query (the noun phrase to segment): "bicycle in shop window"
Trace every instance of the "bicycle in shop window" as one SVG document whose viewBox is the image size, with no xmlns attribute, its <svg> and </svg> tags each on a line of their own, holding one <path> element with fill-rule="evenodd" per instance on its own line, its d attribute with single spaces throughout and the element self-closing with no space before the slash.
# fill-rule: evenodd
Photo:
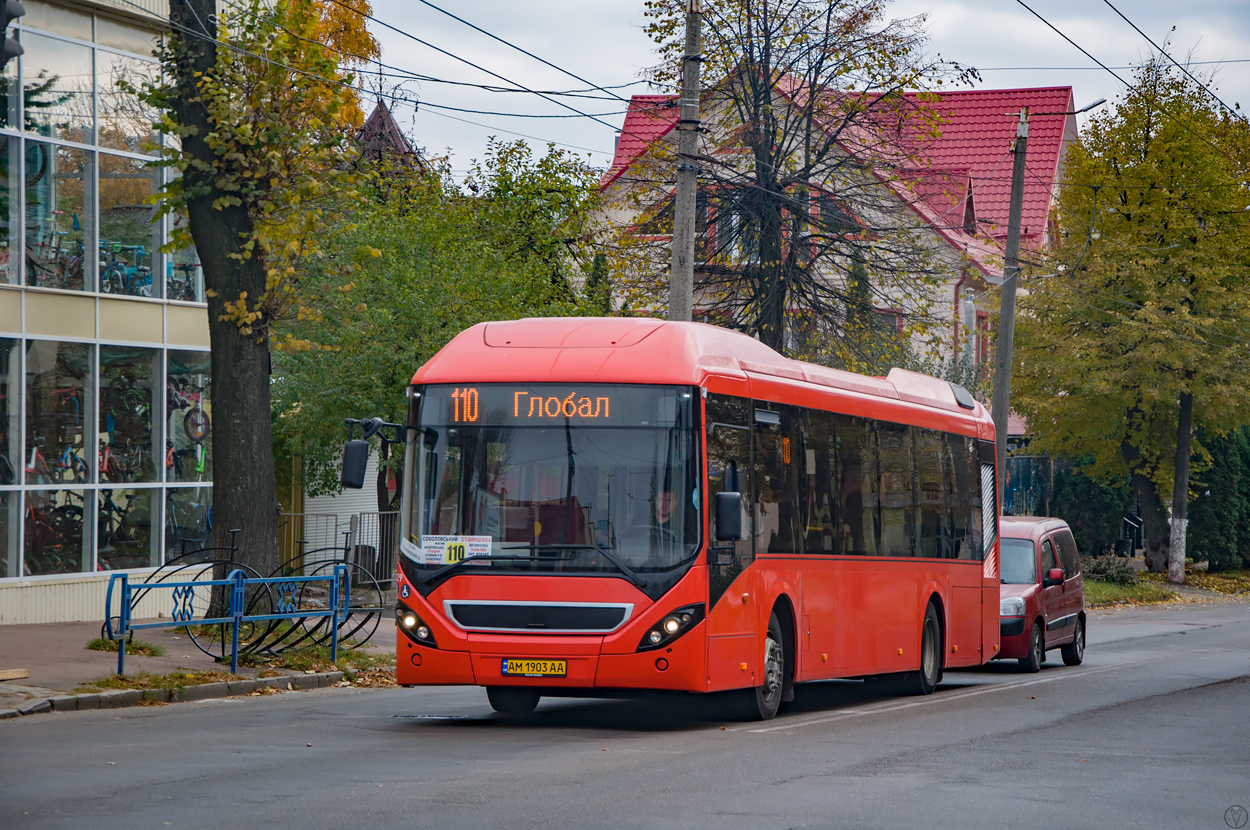
<svg viewBox="0 0 1250 830">
<path fill-rule="evenodd" d="M 52 405 L 56 423 L 59 428 L 60 444 L 72 446 L 82 443 L 84 421 L 80 388 L 70 386 L 53 389 L 48 395 Z"/>
<path fill-rule="evenodd" d="M 103 482 L 125 482 L 139 480 L 142 476 L 145 461 L 151 458 L 152 421 L 151 390 L 124 374 L 110 380 L 101 393 L 101 405 L 105 412 L 103 427 L 108 440 L 102 440 L 99 454 L 98 467 Z"/>
<path fill-rule="evenodd" d="M 191 302 L 199 301 L 195 275 L 200 266 L 199 262 L 194 263 L 173 263 L 170 267 L 172 273 L 169 279 L 168 299 Z"/>
<path fill-rule="evenodd" d="M 211 429 L 211 421 L 202 404 L 203 394 L 209 388 L 205 385 L 195 385 L 186 378 L 178 377 L 171 377 L 168 382 L 167 404 L 170 413 L 182 411 L 182 429 L 187 439 L 192 443 L 201 443 L 206 440 Z"/>
<path fill-rule="evenodd" d="M 166 467 L 171 481 L 204 481 L 206 469 L 206 456 L 203 443 L 197 443 L 182 449 L 176 449 L 171 442 L 167 442 Z"/>
<path fill-rule="evenodd" d="M 56 478 L 51 468 L 40 450 L 39 446 L 32 446 L 29 460 L 24 466 L 27 484 L 50 486 L 54 484 Z M 41 445 L 43 441 L 37 441 Z"/>
<path fill-rule="evenodd" d="M 146 253 L 146 246 L 104 242 L 101 246 L 101 271 L 100 282 L 101 290 L 105 293 L 152 297 L 152 271 L 149 265 L 142 264 Z M 130 260 L 125 259 L 123 254 L 131 254 Z"/>
<path fill-rule="evenodd" d="M 113 489 L 102 489 L 99 494 L 100 500 L 97 516 L 97 532 L 99 543 L 98 571 L 151 566 L 151 537 L 152 527 L 143 492 L 130 492 L 116 491 L 117 499 Z"/>
<path fill-rule="evenodd" d="M 28 491 L 25 521 L 25 540 L 24 573 L 29 575 L 79 572 L 82 555 L 82 539 L 83 495 L 63 489 L 46 495 Z M 64 498 L 64 503 L 56 504 L 57 497 Z"/>
<path fill-rule="evenodd" d="M 60 455 L 58 463 L 58 481 L 73 483 L 87 483 L 90 479 L 90 472 L 86 463 L 75 448 L 67 446 Z"/>
<path fill-rule="evenodd" d="M 196 498 L 179 499 L 171 492 L 166 503 L 165 529 L 166 537 L 166 562 L 178 555 L 177 551 L 181 549 L 190 550 L 209 546 L 212 528 L 212 505 Z M 184 548 L 180 544 L 184 539 L 187 543 Z M 195 488 L 202 491 L 208 488 Z"/>
</svg>

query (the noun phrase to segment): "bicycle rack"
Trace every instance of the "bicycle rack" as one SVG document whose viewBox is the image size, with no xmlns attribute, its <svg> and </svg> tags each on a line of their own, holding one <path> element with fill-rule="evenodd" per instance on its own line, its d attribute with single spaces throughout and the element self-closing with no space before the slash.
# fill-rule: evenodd
<svg viewBox="0 0 1250 830">
<path fill-rule="evenodd" d="M 145 592 L 158 587 L 171 590 L 172 610 L 171 616 L 174 622 L 189 629 L 194 625 L 230 625 L 232 634 L 231 657 L 231 672 L 236 674 L 240 645 L 240 627 L 245 623 L 316 618 L 329 620 L 331 628 L 331 661 L 337 660 L 340 627 L 347 614 L 347 607 L 340 608 L 340 583 L 347 576 L 345 567 L 339 563 L 331 576 L 271 577 L 249 579 L 241 569 L 235 569 L 224 579 L 146 584 Z M 132 614 L 135 601 L 127 573 L 111 575 L 106 595 L 106 638 L 118 643 L 118 676 L 124 675 L 125 648 L 127 639 L 137 630 L 168 627 L 169 621 L 133 623 Z M 229 604 L 225 614 L 210 618 L 195 618 L 193 605 L 197 592 L 207 589 L 210 593 L 214 588 L 229 589 Z M 298 606 L 297 586 L 327 581 L 330 599 L 327 609 L 313 611 Z M 274 613 L 249 615 L 248 588 L 276 589 L 279 597 Z M 111 613 L 115 589 L 119 596 L 119 623 L 115 631 Z"/>
</svg>

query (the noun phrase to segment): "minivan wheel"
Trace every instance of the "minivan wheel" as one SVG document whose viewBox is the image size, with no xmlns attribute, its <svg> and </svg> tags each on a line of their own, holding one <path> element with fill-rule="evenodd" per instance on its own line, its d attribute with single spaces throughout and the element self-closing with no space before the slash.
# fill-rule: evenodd
<svg viewBox="0 0 1250 830">
<path fill-rule="evenodd" d="M 1036 673 L 1040 671 L 1044 656 L 1044 646 L 1041 622 L 1035 622 L 1032 629 L 1028 654 L 1018 660 L 1019 668 L 1023 671 Z"/>
<path fill-rule="evenodd" d="M 522 715 L 532 713 L 535 709 L 540 699 L 540 694 L 537 690 L 521 687 L 496 687 L 486 688 L 489 703 L 496 712 L 503 714 Z"/>
<path fill-rule="evenodd" d="M 1074 638 L 1072 643 L 1061 648 L 1061 653 L 1064 664 L 1068 666 L 1076 666 L 1082 664 L 1086 637 L 1084 618 L 1078 618 Z"/>
</svg>

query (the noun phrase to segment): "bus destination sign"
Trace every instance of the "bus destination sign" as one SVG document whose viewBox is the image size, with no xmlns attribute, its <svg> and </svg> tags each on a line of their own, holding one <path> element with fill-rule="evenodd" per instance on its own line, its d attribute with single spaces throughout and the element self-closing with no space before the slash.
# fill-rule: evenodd
<svg viewBox="0 0 1250 830">
<path fill-rule="evenodd" d="M 533 384 L 518 385 L 482 384 L 481 385 L 433 386 L 426 389 L 421 422 L 469 426 L 576 424 L 624 426 L 672 426 L 676 422 L 679 397 L 684 396 L 682 403 L 687 405 L 691 394 L 671 387 L 624 386 L 599 384 L 573 385 Z"/>
</svg>

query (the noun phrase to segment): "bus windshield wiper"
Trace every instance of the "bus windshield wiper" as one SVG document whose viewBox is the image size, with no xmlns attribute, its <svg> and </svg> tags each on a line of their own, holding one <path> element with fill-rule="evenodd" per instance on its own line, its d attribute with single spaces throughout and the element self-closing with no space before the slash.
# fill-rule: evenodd
<svg viewBox="0 0 1250 830">
<path fill-rule="evenodd" d="M 600 554 L 630 580 L 637 587 L 642 589 L 648 586 L 647 580 L 625 564 L 617 557 L 599 544 L 545 544 L 543 545 L 510 545 L 508 549 L 515 550 L 545 551 L 552 550 L 594 550 Z M 432 581 L 459 568 L 467 563 L 475 561 L 517 561 L 532 562 L 540 559 L 534 556 L 488 555 L 468 556 L 459 562 L 447 565 L 429 574 L 425 579 Z"/>
<path fill-rule="evenodd" d="M 586 544 L 565 544 L 555 543 L 542 545 L 518 546 L 523 549 L 527 548 L 533 550 L 593 550 L 599 553 L 611 564 L 624 574 L 637 587 L 641 589 L 648 585 L 647 580 L 625 564 L 617 557 L 602 546 L 596 543 Z"/>
<path fill-rule="evenodd" d="M 536 558 L 532 556 L 490 555 L 475 555 L 466 557 L 460 561 L 449 564 L 430 573 L 423 578 L 428 581 L 434 581 L 444 575 L 452 572 L 471 562 L 486 561 L 517 561 L 532 562 Z"/>
</svg>

